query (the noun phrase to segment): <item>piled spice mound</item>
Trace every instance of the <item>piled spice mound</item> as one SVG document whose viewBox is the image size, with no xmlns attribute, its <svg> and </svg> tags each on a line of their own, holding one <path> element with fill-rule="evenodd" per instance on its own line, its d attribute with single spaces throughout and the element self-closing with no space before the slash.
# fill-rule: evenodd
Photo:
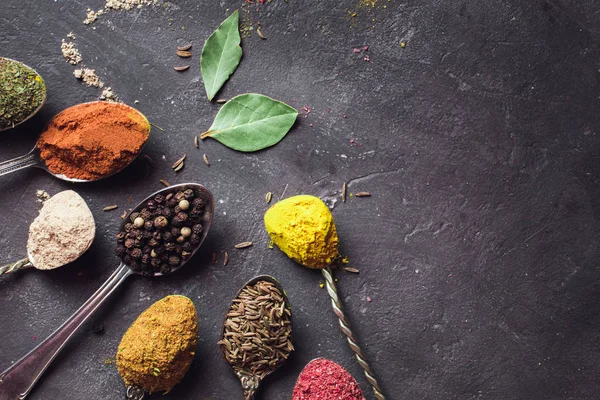
<svg viewBox="0 0 600 400">
<path fill-rule="evenodd" d="M 365 400 L 357 383 L 351 375 L 342 367 L 338 364 L 325 358 L 318 358 L 308 363 L 301 373 L 298 379 L 292 395 L 292 400 Z"/>
<path fill-rule="evenodd" d="M 116 357 L 117 368 L 126 385 L 133 385 L 151 392 L 163 391 L 168 392 L 184 377 L 194 357 L 196 348 L 198 329 L 198 320 L 194 305 L 189 298 L 177 295 L 172 295 L 159 300 L 143 312 L 128 329 L 120 342 Z"/>
<path fill-rule="evenodd" d="M 330 265 L 339 254 L 338 249 L 338 238 L 335 224 L 331 213 L 325 204 L 317 197 L 306 195 L 299 195 L 280 201 L 274 205 L 265 213 L 264 220 L 266 229 L 274 243 L 289 257 L 295 261 L 309 268 L 324 268 Z"/>
<path fill-rule="evenodd" d="M 96 180 L 110 175 L 120 170 L 129 164 L 137 155 L 149 136 L 150 126 L 146 118 L 136 110 L 123 104 L 107 102 L 93 102 L 75 106 L 65 110 L 53 118 L 46 131 L 42 133 L 38 142 L 41 155 L 50 171 L 56 174 L 62 174 L 71 179 Z"/>
<path fill-rule="evenodd" d="M 34 70 L 20 63 L 0 57 L 0 130 L 12 127 L 28 118 L 31 114 L 43 104 L 46 96 L 46 88 L 43 79 Z"/>
<path fill-rule="evenodd" d="M 158 194 L 148 201 L 141 210 L 132 212 L 122 231 L 117 234 L 117 240 L 116 253 L 129 267 L 146 275 L 157 273 L 165 274 L 178 267 L 183 261 L 188 259 L 202 242 L 204 229 L 203 225 L 209 216 L 204 214 L 207 201 L 192 189 L 181 190 L 165 195 Z"/>
<path fill-rule="evenodd" d="M 67 264 L 75 260 L 89 248 L 95 238 L 95 222 L 92 214 L 83 198 L 73 191 L 68 190 L 59 193 L 45 201 L 39 215 L 30 226 L 27 247 L 30 260 L 35 267 L 42 270 L 56 268 Z"/>
</svg>

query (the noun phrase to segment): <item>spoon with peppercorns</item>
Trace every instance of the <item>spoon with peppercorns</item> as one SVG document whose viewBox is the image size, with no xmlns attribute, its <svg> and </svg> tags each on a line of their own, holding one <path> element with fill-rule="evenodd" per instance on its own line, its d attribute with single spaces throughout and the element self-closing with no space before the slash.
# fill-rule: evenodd
<svg viewBox="0 0 600 400">
<path fill-rule="evenodd" d="M 159 276 L 168 274 L 182 268 L 201 246 L 209 230 L 214 214 L 214 200 L 210 191 L 200 184 L 186 183 L 168 187 L 151 195 L 135 207 L 124 220 L 117 236 L 116 254 L 121 258 L 121 264 L 106 282 L 59 328 L 29 353 L 0 374 L 0 399 L 24 399 L 45 370 L 75 332 L 103 302 L 129 275 L 138 274 L 149 276 Z"/>
</svg>

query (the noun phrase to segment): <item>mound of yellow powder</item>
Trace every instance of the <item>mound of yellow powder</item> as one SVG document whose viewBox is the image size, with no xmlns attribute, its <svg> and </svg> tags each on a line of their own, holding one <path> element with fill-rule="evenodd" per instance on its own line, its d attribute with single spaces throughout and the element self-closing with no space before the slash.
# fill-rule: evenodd
<svg viewBox="0 0 600 400">
<path fill-rule="evenodd" d="M 329 209 L 319 198 L 308 195 L 299 195 L 280 201 L 274 205 L 265 213 L 264 220 L 266 229 L 274 243 L 289 257 L 295 261 L 309 268 L 326 268 L 338 255 L 338 238 L 333 217 Z"/>
</svg>

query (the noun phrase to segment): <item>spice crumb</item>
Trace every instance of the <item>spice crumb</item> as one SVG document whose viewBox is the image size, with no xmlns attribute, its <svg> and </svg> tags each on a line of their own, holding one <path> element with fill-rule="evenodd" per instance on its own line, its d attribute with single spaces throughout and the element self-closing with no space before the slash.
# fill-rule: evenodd
<svg viewBox="0 0 600 400">
<path fill-rule="evenodd" d="M 353 273 L 359 274 L 359 270 L 355 268 L 348 267 L 344 267 L 343 269 L 348 272 Z"/>
<path fill-rule="evenodd" d="M 163 184 L 165 187 L 169 187 L 170 185 L 171 184 L 167 181 L 162 179 L 158 181 Z"/>
<path fill-rule="evenodd" d="M 68 42 L 64 39 L 62 39 L 61 48 L 62 54 L 66 61 L 72 65 L 76 65 L 82 61 L 82 57 L 80 53 L 73 42 Z M 69 34 L 72 35 L 72 33 Z"/>
<path fill-rule="evenodd" d="M 118 208 L 118 205 L 109 205 L 111 206 L 107 206 L 103 208 L 103 211 L 110 211 Z"/>
<path fill-rule="evenodd" d="M 203 154 L 203 159 L 204 163 L 208 166 L 210 166 L 210 164 L 206 154 Z"/>
<path fill-rule="evenodd" d="M 325 286 L 323 282 L 321 282 L 320 281 L 319 286 L 321 289 L 325 287 L 323 286 Z"/>
<path fill-rule="evenodd" d="M 241 249 L 249 247 L 253 245 L 253 243 L 249 241 L 247 241 L 239 243 L 234 246 L 237 249 Z"/>
<path fill-rule="evenodd" d="M 226 266 L 228 264 L 229 258 L 228 252 L 226 252 L 225 251 L 224 256 L 223 266 Z"/>
<path fill-rule="evenodd" d="M 51 197 L 45 190 L 37 190 L 36 193 L 37 201 L 41 203 L 42 203 L 47 200 Z"/>
<path fill-rule="evenodd" d="M 366 300 L 368 301 L 366 302 L 370 302 L 373 300 L 369 297 L 368 296 Z"/>
<path fill-rule="evenodd" d="M 97 75 L 95 69 L 85 68 L 80 68 L 75 70 L 74 70 L 73 74 L 77 79 L 82 80 L 85 85 L 89 87 L 93 87 L 102 88 L 104 84 Z"/>
<path fill-rule="evenodd" d="M 266 203 L 270 203 L 272 199 L 272 192 L 267 192 L 266 196 L 265 197 Z"/>
<path fill-rule="evenodd" d="M 106 87 L 108 88 L 104 88 L 99 98 L 106 101 L 113 102 L 118 102 L 118 98 L 111 87 Z"/>
</svg>

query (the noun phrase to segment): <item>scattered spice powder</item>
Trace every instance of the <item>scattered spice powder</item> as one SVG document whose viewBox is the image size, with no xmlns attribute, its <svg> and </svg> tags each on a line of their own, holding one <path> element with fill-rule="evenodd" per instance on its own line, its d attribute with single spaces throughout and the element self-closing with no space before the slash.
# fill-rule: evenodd
<svg viewBox="0 0 600 400">
<path fill-rule="evenodd" d="M 62 55 L 69 64 L 76 65 L 82 61 L 82 57 L 80 53 L 73 42 L 68 42 L 64 39 L 62 39 L 61 46 Z"/>
<path fill-rule="evenodd" d="M 85 85 L 89 87 L 94 87 L 101 88 L 105 85 L 97 75 L 95 69 L 85 68 L 74 69 L 73 74 L 77 79 L 82 80 Z"/>
<path fill-rule="evenodd" d="M 82 22 L 86 25 L 88 25 L 92 23 L 97 20 L 97 18 L 103 14 L 105 10 L 101 9 L 96 12 L 89 8 L 88 7 L 86 14 L 86 19 Z"/>
<path fill-rule="evenodd" d="M 274 243 L 289 257 L 300 264 L 310 268 L 324 268 L 328 266 L 339 256 L 338 247 L 338 238 L 335 224 L 330 211 L 323 201 L 316 197 L 308 195 L 301 195 L 288 198 L 278 202 L 268 209 L 264 216 L 264 221 L 266 229 Z"/>
<path fill-rule="evenodd" d="M 27 248 L 31 263 L 39 270 L 54 269 L 74 261 L 89 248 L 95 238 L 95 222 L 92 214 L 83 198 L 73 191 L 68 190 L 56 194 L 44 202 L 40 213 L 30 225 Z"/>
<path fill-rule="evenodd" d="M 91 180 L 99 179 L 112 174 L 127 166 L 137 155 L 149 136 L 150 127 L 147 119 L 133 108 L 120 103 L 98 102 L 79 104 L 65 110 L 52 119 L 47 129 L 41 134 L 38 144 L 42 157 L 51 172 L 64 175 L 69 178 Z"/>
<path fill-rule="evenodd" d="M 10 128 L 24 121 L 43 105 L 46 95 L 46 87 L 42 78 L 32 69 L 18 62 L 0 57 L 0 130 Z"/>
<path fill-rule="evenodd" d="M 334 362 L 324 358 L 318 358 L 307 364 L 299 376 L 292 395 L 292 400 L 364 400 L 364 397 L 356 380 L 341 366 Z"/>
<path fill-rule="evenodd" d="M 195 355 L 198 331 L 198 320 L 194 304 L 189 298 L 178 295 L 172 295 L 159 300 L 143 312 L 128 329 L 120 342 L 116 356 L 116 362 L 119 373 L 127 385 L 136 386 L 151 392 L 169 391 L 184 377 Z"/>
</svg>

